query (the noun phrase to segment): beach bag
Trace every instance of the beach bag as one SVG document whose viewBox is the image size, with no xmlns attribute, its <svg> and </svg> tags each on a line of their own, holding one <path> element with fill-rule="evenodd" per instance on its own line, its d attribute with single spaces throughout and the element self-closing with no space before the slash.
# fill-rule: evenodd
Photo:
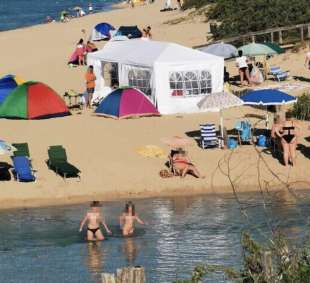
<svg viewBox="0 0 310 283">
<path fill-rule="evenodd" d="M 260 147 L 266 147 L 267 141 L 266 136 L 264 135 L 259 135 L 258 138 L 257 145 Z"/>
<path fill-rule="evenodd" d="M 229 138 L 228 141 L 227 146 L 229 149 L 233 149 L 237 148 L 237 146 L 238 144 L 236 139 L 234 138 Z"/>
</svg>

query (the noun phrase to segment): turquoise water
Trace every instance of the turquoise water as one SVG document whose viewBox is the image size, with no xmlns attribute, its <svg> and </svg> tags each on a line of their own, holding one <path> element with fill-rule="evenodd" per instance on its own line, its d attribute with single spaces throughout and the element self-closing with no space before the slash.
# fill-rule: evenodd
<svg viewBox="0 0 310 283">
<path fill-rule="evenodd" d="M 116 0 L 91 0 L 87 1 L 83 0 L 0 0 L 0 31 L 18 28 L 43 23 L 46 17 L 49 16 L 57 20 L 59 19 L 59 15 L 62 10 L 67 10 L 69 11 L 76 6 L 81 6 L 87 13 L 88 9 L 88 4 L 92 3 L 95 12 L 111 9 L 111 5 L 120 1 Z M 72 14 L 74 14 L 72 10 Z"/>
<path fill-rule="evenodd" d="M 112 228 L 114 236 L 99 244 L 87 243 L 78 232 L 80 218 L 88 208 L 88 204 L 62 207 L 14 210 L 0 212 L 0 282 L 12 283 L 27 282 L 36 283 L 69 282 L 82 283 L 99 282 L 101 272 L 112 272 L 120 267 L 130 265 L 143 265 L 147 272 L 147 282 L 156 282 L 163 283 L 190 276 L 190 272 L 195 265 L 200 263 L 221 264 L 239 268 L 241 263 L 240 233 L 244 230 L 251 232 L 257 240 L 262 241 L 269 236 L 271 227 L 285 232 L 294 244 L 299 244 L 308 237 L 309 228 L 310 200 L 308 194 L 302 193 L 296 201 L 291 195 L 268 196 L 265 210 L 261 195 L 241 195 L 246 218 L 240 210 L 240 206 L 232 196 L 215 196 L 141 200 L 136 201 L 137 213 L 149 223 L 146 227 L 138 226 L 135 237 L 126 239 L 120 237 L 117 225 L 119 215 L 123 207 L 122 202 L 107 202 L 102 208 L 107 222 Z M 228 282 L 223 274 L 218 273 L 207 279 L 206 282 Z"/>
</svg>

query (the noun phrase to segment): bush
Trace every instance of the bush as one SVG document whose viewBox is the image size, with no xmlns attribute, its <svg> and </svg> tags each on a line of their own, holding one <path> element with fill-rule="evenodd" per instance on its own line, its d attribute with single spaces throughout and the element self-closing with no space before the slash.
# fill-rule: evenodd
<svg viewBox="0 0 310 283">
<path fill-rule="evenodd" d="M 296 118 L 300 120 L 310 120 L 310 93 L 306 93 L 304 94 L 298 98 L 297 102 L 294 104 L 293 108 L 292 113 L 294 116 Z"/>
<path fill-rule="evenodd" d="M 199 8 L 205 5 L 213 3 L 215 4 L 210 6 L 210 9 L 207 14 L 208 19 L 214 20 L 220 23 L 215 34 L 215 38 L 220 38 L 239 35 L 275 27 L 289 26 L 297 24 L 306 23 L 310 21 L 310 9 L 309 0 L 299 0 L 297 1 L 287 0 L 210 0 L 185 0 L 184 5 L 185 8 Z"/>
</svg>

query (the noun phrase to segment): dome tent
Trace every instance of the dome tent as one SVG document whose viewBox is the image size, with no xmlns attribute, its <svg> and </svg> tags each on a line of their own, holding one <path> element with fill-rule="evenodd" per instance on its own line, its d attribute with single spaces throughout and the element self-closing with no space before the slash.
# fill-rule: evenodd
<svg viewBox="0 0 310 283">
<path fill-rule="evenodd" d="M 0 105 L 11 92 L 19 85 L 24 82 L 23 80 L 19 78 L 14 75 L 7 75 L 1 78 L 0 79 Z"/>
<path fill-rule="evenodd" d="M 65 103 L 59 95 L 52 89 L 46 85 L 42 83 L 29 81 L 20 85 L 8 95 L 1 105 L 0 108 L 0 118 L 38 119 L 56 117 L 70 115 L 70 113 Z"/>
<path fill-rule="evenodd" d="M 129 38 L 130 39 L 141 38 L 143 34 L 142 33 L 137 26 L 121 26 L 117 31 L 116 35 L 119 36 L 125 36 Z"/>
<path fill-rule="evenodd" d="M 132 88 L 121 88 L 115 90 L 108 95 L 99 105 L 95 111 L 96 114 L 114 118 L 118 119 L 134 117 L 149 116 L 155 116 L 159 115 L 159 112 L 149 99 L 140 91 L 136 89 Z"/>
<path fill-rule="evenodd" d="M 94 28 L 92 32 L 91 40 L 93 41 L 97 41 L 105 39 L 109 39 L 111 37 L 110 32 L 111 31 L 115 29 L 113 26 L 108 23 L 98 23 Z"/>
</svg>

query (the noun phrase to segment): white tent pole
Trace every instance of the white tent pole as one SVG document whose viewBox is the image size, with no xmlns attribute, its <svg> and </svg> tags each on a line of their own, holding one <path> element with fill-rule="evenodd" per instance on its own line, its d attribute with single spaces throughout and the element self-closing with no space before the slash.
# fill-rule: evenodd
<svg viewBox="0 0 310 283">
<path fill-rule="evenodd" d="M 221 133 L 221 137 L 224 138 L 224 134 L 223 123 L 223 113 L 221 108 L 220 113 L 220 121 Z"/>
</svg>

